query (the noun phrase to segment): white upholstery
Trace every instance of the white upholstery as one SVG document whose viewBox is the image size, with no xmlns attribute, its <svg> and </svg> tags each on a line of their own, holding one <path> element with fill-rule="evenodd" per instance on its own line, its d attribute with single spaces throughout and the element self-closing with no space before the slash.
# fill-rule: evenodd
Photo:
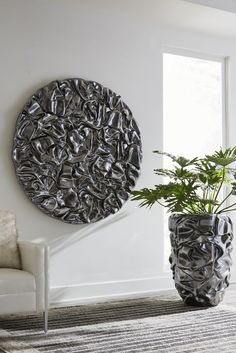
<svg viewBox="0 0 236 353">
<path fill-rule="evenodd" d="M 38 312 L 47 311 L 48 303 L 48 249 L 46 246 L 23 241 L 19 241 L 19 247 L 21 255 L 22 265 L 22 270 L 0 268 L 0 315 L 4 314 L 19 313 L 26 311 L 36 311 Z"/>
<path fill-rule="evenodd" d="M 34 292 L 36 291 L 35 276 L 30 273 L 25 271 L 19 270 L 14 269 L 0 268 L 0 295 L 13 294 L 21 293 Z"/>
<path fill-rule="evenodd" d="M 27 312 L 35 312 L 36 310 L 36 297 L 35 292 L 30 292 L 28 293 L 20 293 L 14 294 L 0 295 L 0 315 L 11 314 Z"/>
<path fill-rule="evenodd" d="M 48 283 L 49 279 L 48 266 L 48 249 L 46 246 L 29 242 L 24 241 L 20 241 L 19 245 L 21 256 L 22 266 L 22 270 L 26 271 L 34 275 L 36 283 L 36 311 L 44 311 L 48 304 Z"/>
</svg>

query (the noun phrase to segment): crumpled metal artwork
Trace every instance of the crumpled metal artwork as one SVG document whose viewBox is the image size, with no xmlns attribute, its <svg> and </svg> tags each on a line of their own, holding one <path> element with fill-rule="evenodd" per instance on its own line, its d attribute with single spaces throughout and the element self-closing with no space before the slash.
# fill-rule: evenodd
<svg viewBox="0 0 236 353">
<path fill-rule="evenodd" d="M 140 132 L 129 108 L 122 100 L 120 96 L 96 82 L 77 78 L 52 82 L 40 89 L 33 95 L 25 106 L 17 121 L 14 138 L 12 155 L 18 179 L 29 199 L 41 210 L 48 215 L 68 223 L 77 224 L 95 222 L 117 212 L 128 198 L 140 173 L 140 165 L 142 154 Z"/>
</svg>

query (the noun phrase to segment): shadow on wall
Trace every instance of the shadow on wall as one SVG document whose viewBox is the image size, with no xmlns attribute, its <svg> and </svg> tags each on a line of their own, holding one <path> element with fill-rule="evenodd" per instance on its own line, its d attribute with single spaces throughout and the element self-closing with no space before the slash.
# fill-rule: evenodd
<svg viewBox="0 0 236 353">
<path fill-rule="evenodd" d="M 127 217 L 130 214 L 126 211 L 119 211 L 119 213 L 111 217 L 111 216 L 97 223 L 86 224 L 84 225 L 80 225 L 80 229 L 73 233 L 63 235 L 47 242 L 46 241 L 46 245 L 48 245 L 50 249 L 50 256 L 54 255 L 67 247 L 71 246 L 71 245 L 76 243 L 98 231 L 115 223 Z M 45 244 L 45 241 L 35 240 L 38 242 L 44 242 Z"/>
</svg>

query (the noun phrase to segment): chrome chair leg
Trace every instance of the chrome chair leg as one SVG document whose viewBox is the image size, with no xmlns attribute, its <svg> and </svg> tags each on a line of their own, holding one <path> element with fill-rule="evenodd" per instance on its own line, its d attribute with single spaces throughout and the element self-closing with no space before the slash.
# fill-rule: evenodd
<svg viewBox="0 0 236 353">
<path fill-rule="evenodd" d="M 48 328 L 48 310 L 46 309 L 43 314 L 44 322 L 44 330 L 45 334 L 47 334 Z"/>
</svg>

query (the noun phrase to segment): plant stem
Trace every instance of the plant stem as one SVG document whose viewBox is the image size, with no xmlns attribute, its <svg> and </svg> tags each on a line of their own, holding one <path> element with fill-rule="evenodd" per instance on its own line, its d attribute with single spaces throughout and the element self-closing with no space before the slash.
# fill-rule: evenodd
<svg viewBox="0 0 236 353">
<path fill-rule="evenodd" d="M 221 213 L 226 210 L 230 211 L 228 209 L 235 205 L 236 205 L 236 203 L 233 203 L 233 204 L 224 208 L 217 213 Z"/>
<path fill-rule="evenodd" d="M 213 192 L 209 186 L 208 184 L 207 191 L 206 199 L 213 200 L 214 200 L 214 190 Z M 213 207 L 215 207 L 211 204 L 209 204 L 208 207 L 208 213 L 213 213 Z"/>
<path fill-rule="evenodd" d="M 222 173 L 223 173 L 221 182 L 218 189 L 216 194 L 214 198 L 214 201 L 217 201 L 217 198 L 222 187 L 225 180 L 225 167 L 223 167 L 223 169 Z"/>
<path fill-rule="evenodd" d="M 164 207 L 167 207 L 159 201 L 157 201 L 157 203 Z"/>
<path fill-rule="evenodd" d="M 227 210 L 227 212 L 230 212 L 236 210 L 236 208 L 231 209 Z M 218 214 L 223 212 L 220 212 L 222 211 L 218 212 Z"/>
<path fill-rule="evenodd" d="M 220 207 L 226 200 L 227 199 L 229 198 L 232 193 L 232 189 L 230 192 L 222 201 L 217 207 L 214 212 L 215 214 Z"/>
</svg>

